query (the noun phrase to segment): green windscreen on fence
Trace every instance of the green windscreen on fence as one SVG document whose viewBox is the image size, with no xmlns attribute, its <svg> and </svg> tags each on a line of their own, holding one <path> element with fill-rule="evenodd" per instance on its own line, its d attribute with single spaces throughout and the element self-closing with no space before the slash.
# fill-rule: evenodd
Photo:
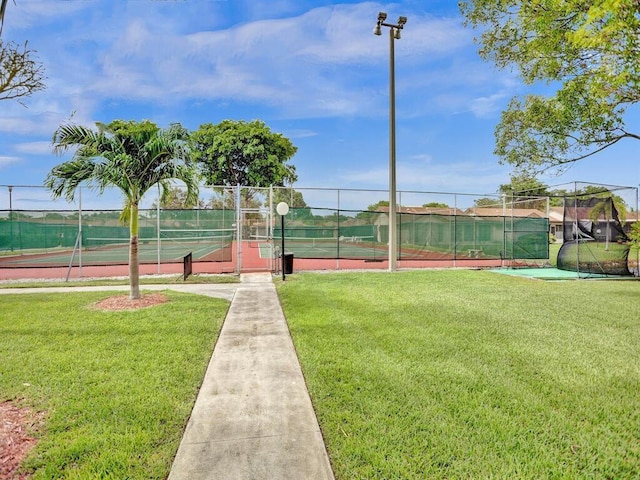
<svg viewBox="0 0 640 480">
<path fill-rule="evenodd" d="M 398 258 L 402 260 L 447 260 L 477 258 L 496 259 L 548 259 L 549 253 L 548 233 L 549 223 L 547 218 L 509 217 L 497 217 L 465 215 L 419 214 L 400 213 L 397 218 L 398 238 Z M 303 209 L 304 215 L 294 210 L 294 214 L 285 218 L 285 248 L 293 252 L 297 258 L 335 258 L 372 260 L 388 258 L 388 214 L 375 212 L 347 212 L 327 209 L 321 210 L 315 209 L 316 215 L 311 215 L 308 209 Z M 282 238 L 281 228 L 275 227 L 273 237 L 274 244 L 277 248 Z"/>
<path fill-rule="evenodd" d="M 24 266 L 67 266 L 72 262 L 77 266 L 81 252 L 82 265 L 127 264 L 128 260 L 129 229 L 119 221 L 120 212 L 115 210 L 93 211 L 15 211 L 0 213 L 0 260 L 2 264 L 24 262 Z M 548 219 L 535 217 L 484 216 L 467 214 L 398 213 L 398 260 L 530 259 L 547 259 L 549 254 L 548 235 Z M 285 248 L 299 258 L 332 259 L 356 259 L 368 261 L 382 261 L 388 259 L 388 212 L 350 211 L 322 208 L 291 208 L 285 219 Z M 139 225 L 139 259 L 141 263 L 180 263 L 185 255 L 192 252 L 194 261 L 232 261 L 232 248 L 237 219 L 235 210 L 225 209 L 156 210 L 140 210 Z M 250 246 L 262 246 L 268 242 L 275 253 L 281 248 L 282 234 L 277 215 L 272 216 L 273 223 L 269 224 L 269 217 L 253 208 L 244 218 L 243 240 Z"/>
<path fill-rule="evenodd" d="M 16 266 L 60 266 L 77 265 L 81 256 L 83 265 L 98 265 L 127 264 L 130 234 L 129 227 L 120 223 L 120 211 L 86 211 L 81 214 L 77 211 L 24 211 L 0 212 L 0 263 L 7 264 L 17 261 Z M 181 262 L 183 257 L 189 253 L 193 254 L 194 261 L 231 261 L 235 226 L 234 212 L 229 210 L 161 210 L 159 219 L 157 210 L 140 210 L 139 225 L 139 263 L 168 263 Z"/>
</svg>

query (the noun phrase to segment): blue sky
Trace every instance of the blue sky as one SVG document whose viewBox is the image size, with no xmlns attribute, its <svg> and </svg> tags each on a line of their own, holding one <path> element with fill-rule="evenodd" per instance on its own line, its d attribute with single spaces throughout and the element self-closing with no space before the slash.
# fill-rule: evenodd
<svg viewBox="0 0 640 480">
<path fill-rule="evenodd" d="M 8 4 L 2 37 L 5 41 L 28 42 L 46 68 L 46 89 L 20 102 L 0 101 L 0 185 L 41 185 L 50 168 L 66 159 L 51 154 L 51 135 L 60 124 L 68 121 L 88 125 L 98 121 L 150 119 L 162 127 L 178 121 L 189 129 L 227 119 L 262 120 L 274 131 L 289 137 L 299 150 L 293 159 L 299 178 L 296 187 L 388 189 L 388 127 L 389 45 L 387 29 L 380 38 L 372 33 L 378 11 L 386 11 L 393 22 L 400 14 L 409 18 L 400 40 L 396 41 L 397 190 L 490 194 L 509 181 L 510 166 L 500 166 L 494 154 L 494 128 L 510 97 L 529 91 L 512 71 L 499 71 L 479 58 L 473 39 L 475 32 L 463 26 L 456 0 L 410 0 L 391 3 L 315 0 L 17 0 Z M 630 141 L 574 166 L 562 176 L 540 177 L 550 186 L 578 180 L 637 187 L 640 179 L 636 144 Z M 6 188 L 0 188 L 0 210 L 6 201 Z"/>
</svg>

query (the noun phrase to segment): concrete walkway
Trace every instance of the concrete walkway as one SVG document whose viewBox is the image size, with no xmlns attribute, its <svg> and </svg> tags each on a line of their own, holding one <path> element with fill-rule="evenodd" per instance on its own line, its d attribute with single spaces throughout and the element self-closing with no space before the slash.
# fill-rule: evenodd
<svg viewBox="0 0 640 480">
<path fill-rule="evenodd" d="M 141 290 L 161 290 L 170 289 L 228 299 L 231 304 L 171 470 L 168 480 L 334 480 L 329 460 L 284 316 L 270 273 L 242 275 L 240 284 L 142 285 Z M 0 289 L 0 293 L 24 293 L 38 291 L 62 291 L 129 290 L 125 287 L 55 287 L 43 289 Z"/>
<path fill-rule="evenodd" d="M 275 480 L 334 479 L 323 441 L 297 358 L 270 274 L 249 274 L 243 276 L 228 313 L 170 474 L 169 480 L 186 480 L 212 479 L 238 480 L 263 479 Z"/>
</svg>

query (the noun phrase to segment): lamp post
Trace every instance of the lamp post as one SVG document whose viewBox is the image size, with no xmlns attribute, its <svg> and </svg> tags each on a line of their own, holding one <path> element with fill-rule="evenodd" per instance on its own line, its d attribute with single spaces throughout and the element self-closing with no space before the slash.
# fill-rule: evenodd
<svg viewBox="0 0 640 480">
<path fill-rule="evenodd" d="M 374 34 L 380 36 L 382 32 L 381 26 L 389 27 L 390 37 L 390 65 L 389 88 L 389 202 L 389 271 L 393 273 L 396 269 L 397 253 L 397 220 L 396 216 L 397 212 L 396 203 L 396 149 L 395 126 L 395 63 L 394 40 L 402 38 L 400 33 L 407 21 L 406 17 L 400 16 L 396 24 L 386 23 L 387 14 L 384 12 L 379 12 L 376 25 L 373 30 Z"/>
<path fill-rule="evenodd" d="M 282 279 L 284 282 L 286 277 L 285 274 L 285 266 L 284 262 L 285 248 L 284 221 L 284 218 L 289 211 L 289 205 L 285 202 L 280 202 L 276 207 L 276 212 L 280 215 L 281 221 L 281 261 L 282 275 Z"/>
<path fill-rule="evenodd" d="M 9 198 L 9 210 L 10 232 L 10 249 L 12 253 L 14 251 L 13 242 L 14 242 L 13 235 L 13 217 L 12 200 L 12 196 L 13 186 L 8 186 Z"/>
</svg>

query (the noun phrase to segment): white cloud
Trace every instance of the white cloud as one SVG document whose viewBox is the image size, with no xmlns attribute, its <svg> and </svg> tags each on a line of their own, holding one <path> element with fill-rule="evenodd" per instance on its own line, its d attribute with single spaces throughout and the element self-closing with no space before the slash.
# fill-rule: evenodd
<svg viewBox="0 0 640 480">
<path fill-rule="evenodd" d="M 371 34 L 379 4 L 361 3 L 315 8 L 295 17 L 261 20 L 242 24 L 222 30 L 184 33 L 176 27 L 180 20 L 152 8 L 148 15 L 130 18 L 114 15 L 103 24 L 90 22 L 86 26 L 92 34 L 76 29 L 63 38 L 55 38 L 55 47 L 46 52 L 47 64 L 54 65 L 48 84 L 55 96 L 88 108 L 105 98 L 126 98 L 170 104 L 186 99 L 220 99 L 232 98 L 278 108 L 288 117 L 367 114 L 372 94 L 368 83 L 385 81 L 386 76 L 367 72 L 368 67 L 386 66 L 389 44 Z M 435 56 L 441 58 L 470 43 L 470 37 L 457 20 L 415 16 L 411 18 L 402 41 L 397 42 L 397 54 L 407 65 L 431 62 Z M 291 2 L 281 2 L 280 12 L 293 9 Z M 357 74 L 358 63 L 366 69 Z M 58 112 L 64 112 L 66 107 L 60 106 Z M 351 75 L 341 67 L 348 66 Z M 79 108 L 69 105 L 66 110 Z"/>
<path fill-rule="evenodd" d="M 490 192 L 496 190 L 496 185 L 508 182 L 508 176 L 507 169 L 498 167 L 491 164 L 479 162 L 465 162 L 442 164 L 436 164 L 422 161 L 418 163 L 408 162 L 398 162 L 396 167 L 397 185 L 397 190 L 415 190 L 425 192 Z M 388 189 L 389 175 L 388 168 L 375 168 L 364 171 L 347 172 L 342 175 L 343 182 L 352 185 L 368 185 Z"/>
<path fill-rule="evenodd" d="M 70 115 L 65 116 L 49 111 L 41 112 L 36 112 L 32 115 L 14 116 L 0 116 L 0 132 L 28 136 L 37 136 L 50 138 L 59 125 L 70 119 Z"/>
<path fill-rule="evenodd" d="M 6 20 L 3 29 L 3 35 L 10 33 L 18 33 L 22 29 L 37 25 L 42 26 L 47 24 L 52 20 L 58 19 L 65 16 L 70 15 L 91 7 L 91 2 L 84 0 L 77 0 L 57 1 L 54 8 L 50 0 L 30 0 L 26 1 L 7 1 Z"/>
<path fill-rule="evenodd" d="M 20 158 L 15 156 L 0 156 L 0 168 L 2 168 L 11 164 L 14 164 L 20 162 Z"/>
<path fill-rule="evenodd" d="M 378 10 L 398 11 L 397 6 L 372 2 L 332 4 L 307 0 L 234 0 L 234 6 L 226 2 L 185 2 L 78 0 L 58 2 L 65 7 L 55 10 L 44 0 L 18 1 L 22 20 L 32 26 L 31 37 L 47 70 L 47 89 L 27 99 L 28 109 L 6 101 L 0 113 L 0 143 L 6 146 L 4 154 L 42 155 L 56 128 L 66 121 L 87 125 L 116 118 L 149 118 L 155 121 L 216 122 L 221 115 L 237 118 L 263 118 L 268 121 L 287 119 L 287 137 L 297 139 L 309 138 L 309 148 L 324 143 L 306 155 L 308 165 L 298 165 L 299 173 L 306 169 L 319 186 L 350 184 L 359 187 L 387 188 L 388 174 L 385 167 L 364 172 L 345 172 L 346 165 L 371 165 L 367 146 L 387 136 L 378 132 L 388 114 L 388 34 L 377 38 L 372 31 Z M 517 87 L 512 76 L 493 71 L 477 58 L 472 42 L 472 32 L 463 28 L 459 18 L 416 14 L 407 3 L 408 23 L 396 45 L 396 86 L 400 132 L 420 131 L 413 153 L 421 144 L 430 149 L 443 139 L 441 130 L 423 128 L 437 117 L 465 112 L 463 121 L 494 114 L 504 96 Z M 462 164 L 438 167 L 438 159 L 425 155 L 411 157 L 398 171 L 398 184 L 403 188 L 453 189 L 452 181 L 481 188 L 491 172 L 478 172 Z M 318 176 L 314 168 L 314 156 L 341 137 L 345 142 L 319 163 L 327 165 Z M 34 160 L 34 165 L 46 172 L 54 160 Z M 47 12 L 34 14 L 32 4 Z M 215 13 L 228 10 L 229 17 Z"/>
<path fill-rule="evenodd" d="M 314 137 L 318 135 L 318 132 L 312 130 L 296 129 L 292 129 L 294 130 L 289 130 L 287 136 L 291 139 L 298 139 L 303 138 Z"/>
<path fill-rule="evenodd" d="M 476 98 L 472 100 L 469 107 L 471 112 L 478 118 L 485 118 L 493 116 L 502 109 L 505 97 L 508 96 L 504 93 L 497 93 L 489 96 Z"/>
<path fill-rule="evenodd" d="M 16 152 L 35 155 L 44 155 L 51 154 L 52 148 L 51 142 L 41 141 L 36 141 L 38 142 L 20 143 L 15 145 L 14 148 Z"/>
</svg>

